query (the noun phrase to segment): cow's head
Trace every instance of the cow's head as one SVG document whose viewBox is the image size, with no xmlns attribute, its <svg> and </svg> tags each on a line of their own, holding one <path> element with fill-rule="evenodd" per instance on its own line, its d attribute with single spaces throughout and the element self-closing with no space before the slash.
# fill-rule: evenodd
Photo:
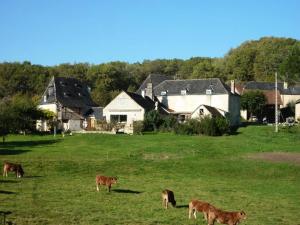
<svg viewBox="0 0 300 225">
<path fill-rule="evenodd" d="M 117 177 L 111 177 L 111 182 L 112 184 L 116 184 L 117 182 Z"/>
<path fill-rule="evenodd" d="M 23 170 L 21 165 L 19 165 L 17 169 L 19 171 L 17 171 L 19 179 L 20 178 L 24 176 L 24 170 Z"/>
<path fill-rule="evenodd" d="M 240 219 L 243 220 L 241 219 L 246 219 L 246 217 L 247 217 L 245 212 L 244 211 L 240 211 L 238 214 Z"/>
</svg>

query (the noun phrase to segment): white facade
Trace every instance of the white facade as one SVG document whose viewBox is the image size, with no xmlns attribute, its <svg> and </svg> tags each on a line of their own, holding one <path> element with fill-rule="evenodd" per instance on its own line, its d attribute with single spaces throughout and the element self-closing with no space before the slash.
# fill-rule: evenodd
<svg viewBox="0 0 300 225">
<path fill-rule="evenodd" d="M 224 114 L 224 112 L 228 113 L 231 126 L 232 125 L 239 125 L 240 111 L 240 100 L 239 96 L 231 94 L 224 94 L 190 95 L 175 95 L 167 96 L 169 95 L 162 96 L 158 96 L 158 100 L 168 108 L 173 110 L 175 114 L 190 114 L 193 118 L 198 116 L 194 112 L 201 105 L 207 105 L 213 107 L 217 109 Z"/>
<path fill-rule="evenodd" d="M 288 104 L 293 102 L 295 103 L 299 98 L 300 100 L 300 95 L 281 95 L 281 100 L 282 98 L 283 105 L 279 106 L 282 108 L 283 107 L 287 107 Z"/>
<path fill-rule="evenodd" d="M 145 109 L 135 102 L 127 93 L 123 92 L 121 92 L 118 96 L 113 99 L 103 110 L 104 117 L 105 117 L 107 122 L 112 122 L 113 119 L 114 121 L 115 122 L 119 122 L 124 123 L 128 127 L 132 126 L 134 120 L 135 121 L 143 121 L 144 119 Z M 122 120 L 120 121 L 116 121 L 114 120 L 118 118 Z"/>
<path fill-rule="evenodd" d="M 54 112 L 56 115 L 57 111 L 57 105 L 53 103 L 53 104 L 38 105 L 38 108 L 44 110 L 48 110 Z"/>
<path fill-rule="evenodd" d="M 299 121 L 300 123 L 300 98 L 297 103 L 295 105 L 295 121 Z"/>
</svg>

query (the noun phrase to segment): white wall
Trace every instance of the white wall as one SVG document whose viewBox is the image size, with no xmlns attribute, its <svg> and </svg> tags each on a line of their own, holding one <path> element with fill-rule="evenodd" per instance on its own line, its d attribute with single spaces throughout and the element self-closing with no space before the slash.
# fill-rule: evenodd
<svg viewBox="0 0 300 225">
<path fill-rule="evenodd" d="M 295 104 L 295 119 L 297 122 L 298 118 L 300 123 L 300 103 L 296 103 L 298 104 Z"/>
<path fill-rule="evenodd" d="M 286 107 L 288 103 L 295 102 L 299 99 L 300 99 L 300 95 L 281 95 L 281 98 L 283 102 L 283 106 L 281 107 Z"/>
<path fill-rule="evenodd" d="M 55 104 L 46 104 L 44 105 L 38 105 L 39 110 L 40 109 L 52 111 L 52 112 L 57 113 L 57 105 Z"/>
<path fill-rule="evenodd" d="M 132 99 L 124 92 L 122 92 L 114 99 L 103 109 L 103 113 L 105 117 L 107 122 L 110 122 L 110 116 L 113 115 L 127 115 L 127 125 L 131 125 L 134 121 L 139 121 L 144 120 L 144 116 L 145 110 Z"/>
<path fill-rule="evenodd" d="M 228 112 L 229 110 L 229 105 L 228 94 L 223 94 L 225 95 L 190 95 L 168 96 L 163 96 L 165 97 L 159 96 L 158 98 L 160 102 L 161 102 L 169 108 L 175 111 L 175 113 L 186 112 L 193 112 L 198 106 L 203 104 L 206 105 L 221 109 Z"/>
</svg>

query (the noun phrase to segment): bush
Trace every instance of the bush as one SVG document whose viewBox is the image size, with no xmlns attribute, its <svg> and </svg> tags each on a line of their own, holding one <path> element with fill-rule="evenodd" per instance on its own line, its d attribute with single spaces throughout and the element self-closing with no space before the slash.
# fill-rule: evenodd
<svg viewBox="0 0 300 225">
<path fill-rule="evenodd" d="M 142 121 L 133 121 L 133 134 L 142 134 L 142 133 L 144 130 L 144 122 Z"/>
<path fill-rule="evenodd" d="M 161 123 L 160 128 L 159 126 L 160 131 L 173 131 L 175 126 L 177 126 L 177 122 L 178 124 L 176 117 L 172 115 L 168 115 L 168 116 L 161 117 Z"/>
<path fill-rule="evenodd" d="M 228 133 L 229 133 L 230 129 L 228 121 L 225 118 L 221 117 L 212 118 L 208 116 L 204 117 L 199 120 L 193 119 L 191 119 L 182 124 L 178 124 L 173 131 L 177 134 L 190 135 L 202 135 L 215 136 L 222 135 Z"/>
</svg>

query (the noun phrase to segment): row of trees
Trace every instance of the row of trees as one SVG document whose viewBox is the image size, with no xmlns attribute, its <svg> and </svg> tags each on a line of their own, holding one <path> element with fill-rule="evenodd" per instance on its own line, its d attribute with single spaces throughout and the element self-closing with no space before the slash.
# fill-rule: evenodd
<svg viewBox="0 0 300 225">
<path fill-rule="evenodd" d="M 249 41 L 234 49 L 232 49 L 222 58 L 195 57 L 187 60 L 173 59 L 146 60 L 141 63 L 112 62 L 96 65 L 86 63 L 66 64 L 51 67 L 38 65 L 33 65 L 29 62 L 18 63 L 0 63 L 0 98 L 11 96 L 17 94 L 26 94 L 30 96 L 41 96 L 47 84 L 52 76 L 58 76 L 75 77 L 87 83 L 92 89 L 92 96 L 95 102 L 104 107 L 121 90 L 135 91 L 149 73 L 157 73 L 167 75 L 177 79 L 205 78 L 218 77 L 225 81 L 232 79 L 239 81 L 248 81 L 252 80 L 261 81 L 272 81 L 274 76 L 274 71 L 279 71 L 280 78 L 291 83 L 300 81 L 300 41 L 288 38 L 263 38 L 257 41 Z"/>
</svg>

